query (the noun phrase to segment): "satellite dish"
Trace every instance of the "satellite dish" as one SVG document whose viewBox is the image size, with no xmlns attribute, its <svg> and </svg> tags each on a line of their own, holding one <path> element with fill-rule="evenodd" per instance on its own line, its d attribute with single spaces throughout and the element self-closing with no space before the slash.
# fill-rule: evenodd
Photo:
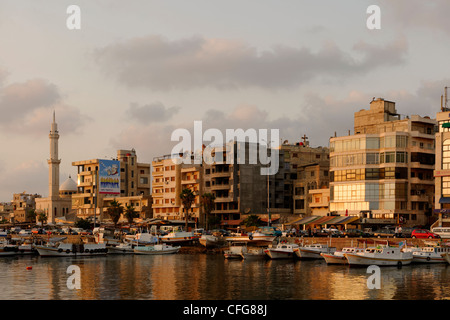
<svg viewBox="0 0 450 320">
<path fill-rule="evenodd" d="M 282 143 L 284 144 L 288 144 L 288 140 L 286 140 Z"/>
<path fill-rule="evenodd" d="M 247 208 L 244 210 L 245 214 L 246 214 L 250 213 L 251 209 L 252 208 Z"/>
</svg>

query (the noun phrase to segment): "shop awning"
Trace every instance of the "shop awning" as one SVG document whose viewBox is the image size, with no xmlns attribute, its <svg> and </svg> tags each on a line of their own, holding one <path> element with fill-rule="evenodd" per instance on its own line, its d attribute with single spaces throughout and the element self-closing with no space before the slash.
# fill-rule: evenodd
<svg viewBox="0 0 450 320">
<path fill-rule="evenodd" d="M 240 220 L 223 220 L 221 221 L 221 225 L 235 226 L 240 225 L 243 221 L 243 219 L 238 219 Z"/>
<path fill-rule="evenodd" d="M 335 219 L 337 217 L 333 216 L 326 216 L 314 222 L 313 220 L 313 224 L 318 224 L 323 225 L 331 223 L 329 222 Z"/>
<path fill-rule="evenodd" d="M 289 224 L 291 224 L 302 225 L 307 224 L 311 222 L 320 218 L 322 217 L 318 216 L 310 216 L 308 217 L 304 217 L 294 221 Z"/>
<path fill-rule="evenodd" d="M 439 201 L 439 203 L 450 203 L 450 197 L 441 197 Z"/>
<path fill-rule="evenodd" d="M 344 219 L 338 222 L 337 224 L 348 224 L 356 221 L 359 220 L 359 217 L 355 216 L 346 216 L 345 218 L 347 219 Z"/>
</svg>

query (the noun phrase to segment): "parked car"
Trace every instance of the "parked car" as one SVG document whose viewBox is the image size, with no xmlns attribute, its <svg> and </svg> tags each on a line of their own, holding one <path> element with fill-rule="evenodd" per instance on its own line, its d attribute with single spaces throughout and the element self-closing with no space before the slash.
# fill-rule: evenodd
<svg viewBox="0 0 450 320">
<path fill-rule="evenodd" d="M 395 237 L 395 230 L 392 228 L 387 227 L 383 227 L 373 232 L 373 236 L 380 238 L 383 237 Z"/>
<path fill-rule="evenodd" d="M 24 229 L 20 231 L 19 234 L 19 235 L 26 236 L 30 236 L 32 234 L 31 230 L 28 230 Z"/>
<path fill-rule="evenodd" d="M 264 227 L 260 227 L 258 231 L 265 234 L 276 236 L 282 236 L 282 231 L 274 227 L 270 226 L 262 226 Z"/>
<path fill-rule="evenodd" d="M 422 229 L 414 229 L 411 235 L 412 238 L 425 239 L 439 239 L 440 237 L 440 236 L 428 230 Z"/>
<path fill-rule="evenodd" d="M 345 238 L 354 237 L 361 237 L 359 238 L 366 237 L 371 237 L 372 235 L 372 234 L 359 229 L 353 228 L 352 229 L 348 229 L 343 231 L 343 235 Z"/>
<path fill-rule="evenodd" d="M 402 227 L 402 228 L 398 230 L 395 234 L 395 237 L 404 238 L 411 238 L 414 228 Z"/>
</svg>

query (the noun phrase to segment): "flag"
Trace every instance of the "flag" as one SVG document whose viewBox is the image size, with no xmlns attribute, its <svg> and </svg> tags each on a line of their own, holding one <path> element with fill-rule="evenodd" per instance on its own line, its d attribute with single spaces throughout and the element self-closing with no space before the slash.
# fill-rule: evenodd
<svg viewBox="0 0 450 320">
<path fill-rule="evenodd" d="M 400 249 L 402 249 L 406 244 L 406 242 L 404 241 L 400 242 L 399 241 L 399 245 L 398 243 Z"/>
</svg>

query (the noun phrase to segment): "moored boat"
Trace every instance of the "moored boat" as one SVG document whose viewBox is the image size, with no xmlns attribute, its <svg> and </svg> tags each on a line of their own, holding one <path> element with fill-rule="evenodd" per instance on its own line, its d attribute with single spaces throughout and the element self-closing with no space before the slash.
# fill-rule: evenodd
<svg viewBox="0 0 450 320">
<path fill-rule="evenodd" d="M 200 235 L 193 233 L 195 232 L 179 231 L 173 231 L 175 232 L 170 232 L 170 233 L 161 237 L 160 236 L 160 241 L 166 243 L 184 243 L 189 242 L 196 241 L 200 239 Z"/>
<path fill-rule="evenodd" d="M 213 235 L 204 235 L 206 234 L 202 235 L 201 236 L 199 240 L 200 244 L 207 248 L 209 247 L 213 247 L 217 246 L 218 242 L 219 242 L 219 238 Z"/>
<path fill-rule="evenodd" d="M 106 255 L 108 251 L 105 243 L 88 242 L 84 243 L 68 243 L 62 242 L 67 238 L 63 237 L 64 238 L 53 238 L 48 241 L 45 245 L 39 245 L 35 246 L 40 256 L 47 257 L 58 257 L 81 256 L 89 256 Z"/>
<path fill-rule="evenodd" d="M 259 260 L 266 259 L 267 256 L 265 252 L 265 249 L 260 247 L 249 247 L 251 248 L 247 248 L 247 250 L 243 250 L 241 253 L 242 258 L 245 260 L 256 260 L 261 259 Z"/>
<path fill-rule="evenodd" d="M 231 243 L 228 249 L 224 251 L 224 255 L 225 259 L 241 259 L 243 258 L 242 253 L 245 252 L 243 253 L 247 252 L 247 247 L 245 243 L 238 243 L 234 242 L 236 243 Z"/>
<path fill-rule="evenodd" d="M 413 252 L 405 252 L 397 247 L 384 246 L 382 247 L 378 247 L 366 248 L 364 252 L 350 253 L 346 253 L 345 256 L 347 259 L 350 266 L 364 265 L 391 266 L 396 266 L 400 267 L 411 263 L 413 259 Z"/>
<path fill-rule="evenodd" d="M 425 246 L 427 247 L 422 247 L 419 251 L 415 251 L 411 254 L 413 254 L 413 262 L 416 263 L 445 263 L 446 261 L 442 255 L 445 253 L 449 253 L 450 251 L 450 247 L 434 246 Z"/>
<path fill-rule="evenodd" d="M 283 242 L 279 243 L 278 243 L 276 247 L 270 247 L 263 251 L 272 259 L 279 259 L 294 258 L 295 256 L 294 250 L 298 249 L 299 247 L 298 245 L 294 243 L 294 244 Z"/>
<path fill-rule="evenodd" d="M 182 247 L 178 246 L 174 246 L 165 244 L 155 244 L 157 245 L 142 246 L 138 246 L 134 248 L 134 253 L 136 254 L 149 255 L 153 255 L 172 254 L 177 253 L 180 249 Z"/>
<path fill-rule="evenodd" d="M 230 236 L 226 238 L 227 241 L 234 242 L 243 242 L 257 244 L 255 243 L 270 244 L 276 239 L 276 236 L 271 235 L 262 233 L 260 232 L 253 232 L 246 235 Z"/>
<path fill-rule="evenodd" d="M 309 244 L 301 246 L 300 246 L 294 250 L 294 251 L 298 258 L 303 259 L 322 259 L 321 253 L 333 254 L 336 250 L 336 248 L 334 247 L 330 247 L 326 244 Z"/>
<path fill-rule="evenodd" d="M 446 252 L 448 253 L 444 253 L 441 255 L 445 261 L 449 264 L 450 264 L 450 253 Z"/>
<path fill-rule="evenodd" d="M 113 246 L 108 246 L 108 253 L 115 254 L 134 254 L 134 249 L 137 245 L 133 243 L 120 243 L 120 244 Z"/>
<path fill-rule="evenodd" d="M 325 260 L 327 264 L 348 264 L 347 258 L 345 257 L 345 253 L 353 253 L 362 252 L 366 249 L 363 248 L 353 247 L 345 247 L 340 251 L 336 251 L 333 253 L 322 253 L 320 254 Z"/>
</svg>

